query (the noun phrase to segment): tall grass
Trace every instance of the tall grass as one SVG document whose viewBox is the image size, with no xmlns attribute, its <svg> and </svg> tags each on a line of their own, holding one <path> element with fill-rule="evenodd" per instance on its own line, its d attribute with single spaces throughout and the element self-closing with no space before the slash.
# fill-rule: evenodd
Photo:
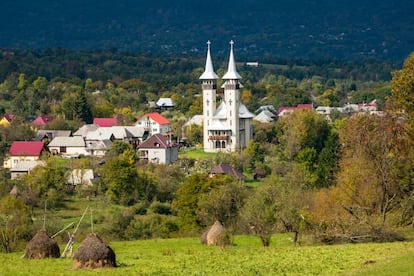
<svg viewBox="0 0 414 276">
<path fill-rule="evenodd" d="M 72 270 L 72 259 L 68 258 L 39 260 L 28 260 L 20 258 L 23 252 L 8 254 L 0 254 L 0 275 L 86 275 L 98 272 L 102 275 L 337 275 L 341 274 L 348 275 L 370 275 L 380 273 L 384 275 L 410 275 L 414 269 L 414 242 L 406 242 L 374 244 L 351 244 L 328 246 L 292 246 L 290 235 L 275 235 L 269 248 L 262 247 L 258 238 L 250 236 L 237 236 L 234 240 L 235 245 L 227 248 L 212 247 L 201 245 L 198 239 L 194 238 L 147 240 L 126 242 L 116 242 L 110 243 L 116 254 L 119 267 L 112 269 L 105 269 L 94 271 Z"/>
</svg>

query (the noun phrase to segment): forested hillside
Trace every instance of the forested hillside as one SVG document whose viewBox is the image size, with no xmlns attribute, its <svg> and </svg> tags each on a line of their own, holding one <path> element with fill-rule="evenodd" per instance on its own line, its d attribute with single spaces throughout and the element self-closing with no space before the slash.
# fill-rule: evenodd
<svg viewBox="0 0 414 276">
<path fill-rule="evenodd" d="M 60 47 L 79 50 L 110 49 L 149 53 L 193 54 L 203 50 L 205 43 L 208 39 L 212 40 L 217 50 L 222 53 L 226 52 L 228 40 L 235 39 L 238 56 L 248 59 L 256 59 L 260 61 L 267 57 L 304 58 L 335 58 L 358 59 L 362 57 L 373 57 L 381 59 L 402 61 L 411 52 L 414 36 L 412 30 L 414 22 L 411 12 L 414 8 L 412 1 L 335 1 L 321 0 L 317 1 L 299 0 L 260 1 L 242 0 L 236 2 L 176 0 L 172 6 L 170 1 L 159 0 L 153 1 L 141 1 L 121 0 L 116 2 L 110 1 L 47 1 L 5 0 L 0 3 L 0 10 L 5 11 L 0 19 L 0 47 L 14 48 L 39 49 Z"/>
</svg>

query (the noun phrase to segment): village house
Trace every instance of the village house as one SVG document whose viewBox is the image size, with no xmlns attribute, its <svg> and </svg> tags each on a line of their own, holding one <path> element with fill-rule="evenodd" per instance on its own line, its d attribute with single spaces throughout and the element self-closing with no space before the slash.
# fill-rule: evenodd
<svg viewBox="0 0 414 276">
<path fill-rule="evenodd" d="M 45 143 L 41 141 L 14 141 L 11 146 L 8 154 L 4 160 L 3 168 L 8 169 L 12 169 L 16 167 L 20 162 L 27 161 L 36 161 L 40 159 L 42 155 L 47 153 L 45 147 Z"/>
<path fill-rule="evenodd" d="M 153 135 L 141 144 L 138 147 L 138 151 L 140 160 L 147 160 L 147 161 L 159 164 L 169 164 L 175 162 L 178 158 L 178 146 L 170 141 L 167 137 L 163 135 L 158 133 Z"/>
<path fill-rule="evenodd" d="M 168 134 L 170 131 L 170 121 L 160 114 L 156 112 L 152 112 L 154 113 L 148 113 L 142 116 L 136 121 L 135 126 L 138 127 L 143 127 L 149 134 L 150 135 L 159 134 L 157 133 L 164 134 Z"/>
<path fill-rule="evenodd" d="M 82 155 L 90 155 L 86 149 L 86 145 L 85 141 L 83 137 L 77 136 L 71 137 L 55 137 L 48 145 L 49 151 L 54 155 L 60 155 L 66 158 L 77 158 Z"/>
</svg>

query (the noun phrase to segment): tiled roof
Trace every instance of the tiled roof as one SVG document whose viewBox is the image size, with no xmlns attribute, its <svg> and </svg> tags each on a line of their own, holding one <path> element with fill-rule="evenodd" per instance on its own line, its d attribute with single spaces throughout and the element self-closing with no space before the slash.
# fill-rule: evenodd
<svg viewBox="0 0 414 276">
<path fill-rule="evenodd" d="M 240 179 L 245 179 L 245 176 L 240 172 L 235 169 L 230 165 L 226 163 L 221 163 L 210 171 L 211 174 L 229 174 L 234 176 L 235 178 Z"/>
<path fill-rule="evenodd" d="M 174 145 L 170 144 L 172 143 L 168 140 L 168 138 L 161 134 L 154 134 L 145 141 L 138 146 L 138 148 L 168 148 Z"/>
<path fill-rule="evenodd" d="M 44 142 L 40 141 L 14 141 L 11 146 L 9 153 L 10 156 L 40 156 L 41 153 L 44 147 Z"/>
<path fill-rule="evenodd" d="M 101 127 L 109 127 L 117 125 L 117 118 L 94 118 L 93 120 L 93 124 L 94 124 Z"/>
<path fill-rule="evenodd" d="M 32 124 L 37 125 L 44 125 L 50 122 L 51 121 L 51 117 L 44 115 L 42 116 L 38 116 L 32 123 Z"/>
<path fill-rule="evenodd" d="M 168 119 L 167 119 L 160 114 L 156 112 L 152 112 L 154 113 L 149 113 L 141 117 L 138 121 L 139 121 L 143 118 L 147 117 L 153 120 L 159 124 L 161 125 L 168 124 L 170 123 Z"/>
</svg>

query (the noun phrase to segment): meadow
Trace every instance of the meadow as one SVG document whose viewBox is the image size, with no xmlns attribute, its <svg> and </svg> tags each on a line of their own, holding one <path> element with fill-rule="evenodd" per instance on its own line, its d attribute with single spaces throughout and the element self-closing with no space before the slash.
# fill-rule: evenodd
<svg viewBox="0 0 414 276">
<path fill-rule="evenodd" d="M 109 243 L 116 253 L 118 267 L 110 269 L 88 270 L 72 270 L 72 258 L 33 260 L 22 259 L 23 251 L 10 254 L 0 254 L 0 275 L 89 275 L 97 273 L 101 275 L 414 275 L 414 242 L 377 243 L 309 246 L 292 246 L 291 235 L 279 234 L 274 236 L 270 247 L 266 248 L 262 247 L 258 238 L 251 236 L 235 236 L 234 241 L 234 246 L 224 248 L 202 245 L 198 238 L 160 239 Z"/>
</svg>

